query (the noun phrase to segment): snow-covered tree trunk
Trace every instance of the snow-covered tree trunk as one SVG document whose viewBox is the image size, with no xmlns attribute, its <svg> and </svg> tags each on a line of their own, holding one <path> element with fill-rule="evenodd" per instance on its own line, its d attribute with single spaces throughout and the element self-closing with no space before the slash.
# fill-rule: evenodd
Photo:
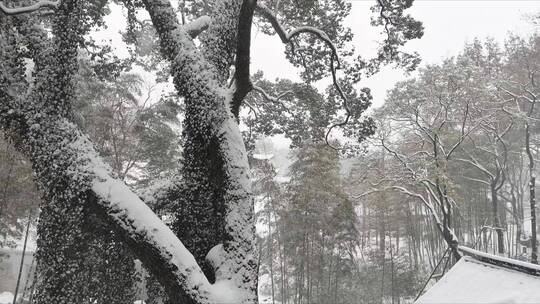
<svg viewBox="0 0 540 304">
<path fill-rule="evenodd" d="M 49 118 L 56 119 L 69 120 L 71 113 L 71 105 L 74 95 L 74 88 L 71 80 L 78 67 L 77 59 L 78 45 L 85 31 L 82 20 L 84 6 L 78 1 L 63 1 L 53 19 L 53 37 L 52 44 L 33 51 L 42 53 L 40 57 L 36 56 L 35 61 L 37 67 L 35 71 L 36 81 L 23 107 L 28 118 L 27 133 L 29 137 L 22 144 L 37 148 L 32 154 L 34 170 L 41 176 L 50 175 L 55 171 L 55 167 L 49 167 L 49 157 L 55 159 L 52 163 L 58 163 L 64 156 L 61 150 L 52 150 L 61 139 L 53 134 L 45 134 L 50 123 Z M 84 303 L 86 282 L 80 278 L 84 275 L 78 266 L 83 260 L 81 253 L 85 251 L 85 246 L 88 242 L 89 234 L 83 231 L 83 227 L 90 224 L 84 206 L 85 198 L 69 190 L 71 185 L 61 176 L 49 177 L 46 185 L 41 185 L 43 195 L 40 207 L 41 211 L 38 226 L 37 275 L 35 303 Z M 28 36 L 36 34 L 35 41 L 40 40 L 44 45 L 46 34 L 36 28 L 31 28 L 21 32 Z M 50 156 L 38 155 L 44 151 L 51 152 Z M 30 20 L 24 27 L 30 27 Z"/>
<path fill-rule="evenodd" d="M 183 96 L 186 105 L 185 128 L 185 160 L 183 168 L 183 185 L 176 198 L 181 201 L 177 216 L 176 230 L 179 236 L 187 235 L 190 240 L 187 245 L 199 263 L 204 265 L 205 256 L 208 263 L 203 269 L 210 280 L 230 279 L 231 273 L 235 273 L 245 280 L 254 294 L 256 293 L 256 261 L 253 254 L 254 244 L 254 222 L 253 205 L 248 174 L 249 168 L 244 144 L 239 130 L 233 103 L 236 86 L 229 87 L 227 83 L 238 37 L 238 26 L 241 10 L 252 1 L 216 1 L 211 17 L 212 22 L 202 38 L 203 46 L 202 51 L 196 48 L 192 38 L 180 25 L 168 1 L 144 1 L 159 36 L 163 55 L 170 61 L 173 80 L 178 93 Z M 215 269 L 208 269 L 210 265 Z"/>
<path fill-rule="evenodd" d="M 45 185 L 41 186 L 43 195 L 40 205 L 40 219 L 38 223 L 37 270 L 35 301 L 39 303 L 87 303 L 93 299 L 108 299 L 111 304 L 120 299 L 129 301 L 130 288 L 117 288 L 127 282 L 132 282 L 129 269 L 134 272 L 130 258 L 123 253 L 114 257 L 107 256 L 111 251 L 111 245 L 119 249 L 124 246 L 113 239 L 107 226 L 90 214 L 83 201 L 68 194 L 66 182 L 51 178 L 48 185 L 58 189 L 46 189 Z M 6 17 L 3 21 L 2 27 L 11 29 L 5 31 L 0 40 L 21 39 L 30 51 L 30 57 L 34 64 L 34 82 L 18 92 L 10 91 L 12 96 L 21 96 L 20 105 L 26 111 L 34 111 L 44 117 L 36 117 L 32 128 L 47 128 L 47 124 L 40 121 L 48 117 L 71 120 L 71 107 L 75 94 L 74 85 L 72 79 L 78 68 L 78 48 L 83 36 L 89 29 L 85 16 L 93 5 L 80 1 L 63 1 L 58 7 L 52 19 L 52 39 L 37 19 L 30 15 L 22 15 L 15 18 Z M 34 169 L 56 171 L 46 162 L 41 161 L 33 164 Z M 3 75 L 19 85 L 29 84 L 5 70 Z M 120 276 L 106 286 L 102 279 L 110 274 Z M 107 259 L 121 262 L 112 266 L 104 266 Z M 6 53 L 13 50 L 18 44 L 14 43 L 5 49 Z M 18 65 L 19 73 L 23 75 L 25 66 Z M 102 8 L 103 2 L 96 6 L 98 13 Z M 18 54 L 21 60 L 29 54 Z M 108 271 L 95 271 L 107 267 Z M 98 253 L 100 260 L 94 259 Z M 103 275 L 97 278 L 96 273 Z"/>
<path fill-rule="evenodd" d="M 184 98 L 186 107 L 184 123 L 184 137 L 185 141 L 181 185 L 172 188 L 167 198 L 178 207 L 175 213 L 177 220 L 173 225 L 173 230 L 180 236 L 186 236 L 185 246 L 191 251 L 211 282 L 215 280 L 214 270 L 206 259 L 207 253 L 215 246 L 223 242 L 226 238 L 225 222 L 226 204 L 226 189 L 229 178 L 226 166 L 228 161 L 221 146 L 224 139 L 220 138 L 218 121 L 227 118 L 226 108 L 221 105 L 227 97 L 225 91 L 214 92 L 226 87 L 233 58 L 241 1 L 216 1 L 211 15 L 212 21 L 207 30 L 201 34 L 203 49 L 199 55 L 195 53 L 187 58 L 181 59 L 189 62 L 186 70 L 174 68 L 172 74 L 178 91 Z M 183 65 L 185 63 L 177 61 L 177 56 L 185 56 L 185 42 L 193 48 L 191 38 L 185 37 L 186 41 L 177 40 L 180 36 L 174 34 L 169 27 L 173 26 L 180 31 L 176 16 L 168 6 L 167 2 L 146 1 L 146 6 L 152 17 L 161 40 L 163 56 L 170 60 L 174 67 Z M 193 78 L 188 75 L 199 75 L 199 71 L 204 71 L 205 75 L 201 75 L 202 79 Z M 191 78 L 189 83 L 181 78 Z M 220 112 L 219 107 L 223 108 Z"/>
</svg>

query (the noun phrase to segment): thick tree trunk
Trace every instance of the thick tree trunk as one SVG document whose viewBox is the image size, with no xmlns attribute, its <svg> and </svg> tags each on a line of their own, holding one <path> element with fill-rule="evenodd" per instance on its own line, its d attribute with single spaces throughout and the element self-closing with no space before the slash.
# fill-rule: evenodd
<svg viewBox="0 0 540 304">
<path fill-rule="evenodd" d="M 38 246 L 36 254 L 36 303 L 85 303 L 93 299 L 106 300 L 109 304 L 118 303 L 118 299 L 129 301 L 128 293 L 133 289 L 123 284 L 131 278 L 125 271 L 132 265 L 123 245 L 110 238 L 104 238 L 103 234 L 109 236 L 111 232 L 106 229 L 105 233 L 96 234 L 94 228 L 103 224 L 91 221 L 84 202 L 69 194 L 69 181 L 53 176 L 55 169 L 40 167 L 51 163 L 33 163 L 34 170 L 51 170 L 49 183 L 41 188 L 50 187 L 56 189 L 45 189 L 40 206 L 41 212 L 38 224 Z M 31 118 L 35 127 L 47 128 L 51 122 L 41 120 L 48 117 L 68 120 L 72 117 L 71 106 L 75 98 L 73 79 L 78 67 L 78 46 L 82 37 L 87 31 L 87 22 L 84 18 L 89 2 L 72 0 L 63 1 L 53 17 L 53 38 L 49 39 L 45 30 L 38 25 L 34 25 L 35 20 L 22 18 L 14 28 L 32 42 L 28 46 L 32 52 L 35 65 L 36 84 L 28 98 L 23 109 L 32 112 L 32 105 L 44 113 L 44 117 Z M 119 263 L 113 263 L 104 270 L 107 257 L 115 259 Z M 30 127 L 25 135 L 38 136 Z M 104 280 L 105 276 L 114 275 L 118 276 L 113 280 Z M 64 156 L 59 153 L 53 158 L 60 159 Z M 16 138 L 20 145 L 29 143 L 21 143 L 21 138 Z M 101 6 L 97 5 L 93 9 L 99 10 Z M 51 152 L 43 149 L 44 154 Z M 93 267 L 88 267 L 87 263 L 91 263 Z M 120 262 L 116 257 L 122 257 Z"/>
<path fill-rule="evenodd" d="M 186 109 L 185 128 L 186 143 L 185 150 L 186 156 L 184 177 L 187 186 L 182 199 L 190 203 L 188 214 L 178 212 L 187 219 L 186 224 L 178 224 L 178 233 L 188 233 L 191 237 L 202 238 L 188 244 L 196 253 L 195 257 L 203 265 L 208 253 L 212 250 L 212 256 L 208 262 L 216 272 L 216 280 L 232 274 L 239 280 L 235 284 L 242 284 L 255 295 L 257 286 L 257 263 L 253 253 L 254 247 L 254 226 L 253 203 L 251 195 L 248 175 L 249 169 L 245 147 L 231 105 L 232 97 L 224 86 L 229 65 L 223 63 L 234 50 L 231 46 L 236 40 L 237 31 L 236 27 L 243 1 L 216 1 L 215 19 L 203 40 L 208 47 L 203 53 L 199 52 L 190 37 L 182 30 L 168 1 L 144 1 L 153 23 L 159 35 L 163 55 L 171 61 L 173 81 L 179 94 L 185 98 Z M 208 267 L 203 267 L 212 282 L 212 271 Z M 218 22 L 224 18 L 227 22 Z"/>
</svg>

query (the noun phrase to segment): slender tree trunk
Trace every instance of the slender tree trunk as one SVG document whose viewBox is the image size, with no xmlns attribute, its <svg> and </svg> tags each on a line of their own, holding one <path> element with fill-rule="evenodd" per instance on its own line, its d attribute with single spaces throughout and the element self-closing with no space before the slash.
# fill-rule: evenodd
<svg viewBox="0 0 540 304">
<path fill-rule="evenodd" d="M 13 303 L 13 304 L 17 304 L 16 303 L 20 282 L 22 275 L 24 265 L 24 261 L 26 250 L 29 233 L 32 218 L 30 213 L 28 217 L 28 221 L 25 234 L 23 249 L 21 257 L 21 260 L 18 274 L 17 281 L 14 294 Z"/>
<path fill-rule="evenodd" d="M 390 252 L 391 270 L 391 300 L 392 304 L 394 304 L 394 288 L 395 290 L 394 281 L 395 277 L 394 268 L 394 260 L 392 244 L 391 239 L 392 239 L 390 234 L 390 247 L 389 245 Z"/>
<path fill-rule="evenodd" d="M 383 304 L 384 302 L 384 288 L 385 270 L 385 256 L 383 251 L 381 261 L 382 265 L 381 278 L 381 282 L 380 295 L 381 299 L 380 303 Z"/>
<path fill-rule="evenodd" d="M 275 294 L 274 281 L 273 260 L 274 256 L 273 245 L 273 237 L 271 223 L 271 214 L 270 209 L 267 214 L 268 230 L 267 246 L 269 251 L 269 266 L 271 289 L 272 303 L 275 304 Z M 269 199 L 272 200 L 271 196 Z"/>
<path fill-rule="evenodd" d="M 530 134 L 529 125 L 527 122 L 525 130 L 526 151 L 529 159 L 529 172 L 530 176 L 529 187 L 531 223 L 531 244 L 532 248 L 531 259 L 531 263 L 538 264 L 537 241 L 536 209 L 535 190 L 535 184 L 534 159 L 530 147 Z"/>
<path fill-rule="evenodd" d="M 491 183 L 491 194 L 493 222 L 495 231 L 497 235 L 497 249 L 499 254 L 503 254 L 505 252 L 504 237 L 504 231 L 503 231 L 499 213 L 498 208 L 498 196 L 495 184 Z"/>
<path fill-rule="evenodd" d="M 28 271 L 22 296 L 20 297 L 23 299 L 25 298 L 28 291 L 29 285 L 28 287 L 29 281 L 31 284 L 31 280 L 32 274 L 34 272 L 33 267 L 34 269 L 35 258 L 33 257 Z"/>
</svg>

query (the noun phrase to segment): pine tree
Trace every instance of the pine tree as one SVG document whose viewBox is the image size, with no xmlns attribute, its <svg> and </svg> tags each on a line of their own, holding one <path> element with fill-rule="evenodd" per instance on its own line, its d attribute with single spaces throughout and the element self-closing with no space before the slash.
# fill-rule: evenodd
<svg viewBox="0 0 540 304">
<path fill-rule="evenodd" d="M 285 252 L 290 269 L 293 289 L 289 294 L 297 303 L 313 302 L 335 303 L 335 296 L 340 292 L 346 293 L 352 291 L 345 285 L 345 274 L 354 272 L 355 261 L 351 260 L 351 255 L 357 246 L 358 236 L 356 216 L 353 206 L 344 191 L 339 172 L 340 168 L 338 155 L 336 151 L 322 143 L 310 143 L 298 149 L 294 162 L 290 168 L 291 181 L 287 189 L 287 202 L 282 214 L 285 248 Z"/>
</svg>

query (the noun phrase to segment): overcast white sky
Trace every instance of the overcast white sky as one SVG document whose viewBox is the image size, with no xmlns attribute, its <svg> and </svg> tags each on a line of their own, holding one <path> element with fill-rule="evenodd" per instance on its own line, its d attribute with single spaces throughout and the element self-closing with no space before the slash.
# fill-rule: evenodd
<svg viewBox="0 0 540 304">
<path fill-rule="evenodd" d="M 406 49 L 419 52 L 424 63 L 436 63 L 449 56 L 453 56 L 459 52 L 467 41 L 471 41 L 476 37 L 483 38 L 492 37 L 499 41 L 503 42 L 509 31 L 525 35 L 532 32 L 534 28 L 524 15 L 540 12 L 540 0 L 519 1 L 515 0 L 481 0 L 477 1 L 467 0 L 416 0 L 413 6 L 409 11 L 414 17 L 424 23 L 425 33 L 422 39 L 410 42 Z M 268 80 L 276 77 L 298 79 L 296 71 L 286 62 L 283 53 L 283 46 L 278 37 L 269 37 L 255 31 L 252 52 L 252 71 L 263 70 Z M 355 35 L 354 44 L 359 54 L 366 56 L 373 53 L 376 46 L 375 42 L 379 37 L 379 30 L 370 26 L 371 7 L 375 1 L 367 0 L 352 0 L 352 12 L 347 21 Z M 391 68 L 386 68 L 379 74 L 359 84 L 371 88 L 374 96 L 374 104 L 379 105 L 383 103 L 386 91 L 392 87 L 396 82 L 406 77 L 402 73 Z"/>
<path fill-rule="evenodd" d="M 458 53 L 466 42 L 477 37 L 481 38 L 492 37 L 499 41 L 503 42 L 509 31 L 525 35 L 535 30 L 534 26 L 525 16 L 540 12 L 540 0 L 415 0 L 413 7 L 408 12 L 424 23 L 425 33 L 422 39 L 409 42 L 407 46 L 407 50 L 419 52 L 423 60 L 422 64 L 439 62 L 444 58 Z M 267 79 L 273 79 L 277 77 L 298 80 L 297 72 L 286 60 L 283 53 L 284 47 L 277 36 L 270 37 L 262 34 L 254 28 L 252 50 L 252 71 L 263 70 Z M 351 0 L 352 11 L 347 21 L 355 36 L 354 43 L 358 53 L 366 58 L 376 50 L 376 41 L 380 40 L 379 29 L 370 26 L 370 18 L 372 14 L 369 8 L 374 4 L 375 0 Z M 398 81 L 405 78 L 402 73 L 391 68 L 386 68 L 379 74 L 360 83 L 359 86 L 366 86 L 371 88 L 374 96 L 374 105 L 383 104 L 386 91 Z M 106 18 L 109 28 L 96 35 L 98 39 L 110 40 L 117 48 L 117 53 L 121 55 L 127 53 L 119 36 L 118 31 L 125 28 L 125 18 L 122 17 L 118 6 L 112 5 L 113 13 Z"/>
</svg>

